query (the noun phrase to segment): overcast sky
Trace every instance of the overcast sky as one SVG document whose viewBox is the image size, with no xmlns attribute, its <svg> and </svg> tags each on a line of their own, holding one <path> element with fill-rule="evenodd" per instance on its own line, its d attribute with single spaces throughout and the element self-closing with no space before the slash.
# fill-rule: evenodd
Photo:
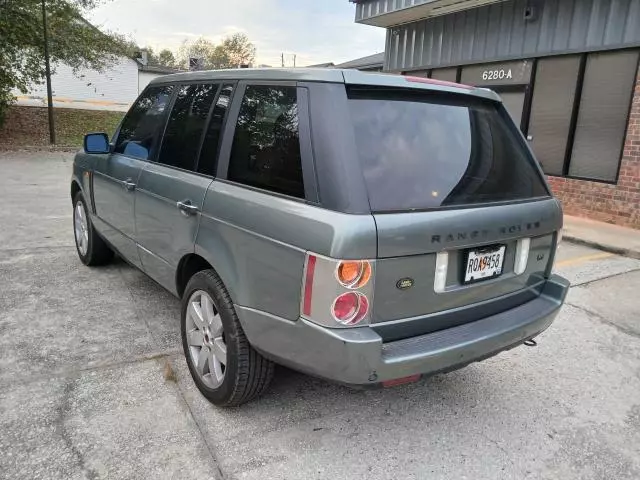
<svg viewBox="0 0 640 480">
<path fill-rule="evenodd" d="M 355 6 L 345 0 L 114 0 L 94 10 L 87 18 L 98 26 L 131 36 L 142 46 L 151 46 L 157 51 L 163 48 L 177 49 L 184 39 L 195 39 L 202 36 L 216 42 L 229 33 L 245 32 L 257 47 L 256 64 L 280 65 L 280 53 L 285 52 L 287 67 L 292 63 L 291 54 L 297 54 L 297 65 L 302 66 L 317 63 L 332 62 L 337 63 L 384 51 L 385 32 L 383 28 L 354 24 Z"/>
</svg>

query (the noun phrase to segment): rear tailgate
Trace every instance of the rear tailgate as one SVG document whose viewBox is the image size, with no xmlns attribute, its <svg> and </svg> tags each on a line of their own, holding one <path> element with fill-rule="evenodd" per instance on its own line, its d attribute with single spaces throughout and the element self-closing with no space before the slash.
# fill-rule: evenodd
<svg viewBox="0 0 640 480">
<path fill-rule="evenodd" d="M 562 227 L 562 214 L 558 203 L 553 199 L 516 204 L 447 211 L 382 214 L 374 214 L 378 232 L 378 255 L 374 304 L 374 323 L 427 315 L 453 309 L 458 309 L 479 304 L 487 315 L 496 313 L 501 307 L 496 303 L 494 310 L 482 302 L 521 292 L 520 297 L 512 299 L 516 304 L 525 302 L 537 294 L 542 282 L 550 272 L 556 240 L 554 233 Z M 502 272 L 499 276 L 472 283 L 465 283 L 468 252 L 486 246 L 505 246 Z M 514 271 L 518 239 L 531 239 L 525 271 L 517 275 Z M 435 285 L 436 260 L 438 252 L 447 252 L 445 291 L 436 292 Z M 438 321 L 431 319 L 430 324 L 434 330 L 460 323 L 467 317 L 459 310 L 454 318 Z M 398 282 L 403 279 L 414 280 L 411 288 L 399 288 Z M 478 319 L 479 309 L 475 315 L 470 315 L 468 319 Z M 504 309 L 512 304 L 505 300 Z"/>
<path fill-rule="evenodd" d="M 378 246 L 373 313 L 373 323 L 393 322 L 395 327 L 379 327 L 387 340 L 438 330 L 500 312 L 535 298 L 551 268 L 557 232 L 562 227 L 562 213 L 558 202 L 552 198 L 540 170 L 517 127 L 499 102 L 462 93 L 349 85 L 347 90 L 357 149 L 372 213 L 377 224 Z"/>
</svg>

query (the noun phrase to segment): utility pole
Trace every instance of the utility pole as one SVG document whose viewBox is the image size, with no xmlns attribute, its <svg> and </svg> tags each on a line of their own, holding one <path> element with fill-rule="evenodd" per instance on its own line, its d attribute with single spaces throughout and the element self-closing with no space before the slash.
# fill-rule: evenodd
<svg viewBox="0 0 640 480">
<path fill-rule="evenodd" d="M 284 53 L 281 53 L 281 67 L 284 68 L 285 64 L 284 57 Z"/>
<path fill-rule="evenodd" d="M 296 54 L 294 54 L 293 57 L 293 66 L 295 69 L 296 65 Z"/>
<path fill-rule="evenodd" d="M 48 32 L 46 11 L 45 0 L 42 0 L 43 29 L 44 33 L 44 45 L 45 67 L 47 90 L 48 113 L 49 127 L 50 142 L 52 145 L 56 143 L 55 132 L 55 124 L 52 99 L 51 75 L 48 42 Z"/>
</svg>

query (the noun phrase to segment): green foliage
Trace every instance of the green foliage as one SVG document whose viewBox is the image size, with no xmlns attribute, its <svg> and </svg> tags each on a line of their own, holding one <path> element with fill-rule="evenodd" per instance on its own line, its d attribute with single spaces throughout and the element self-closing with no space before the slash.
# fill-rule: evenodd
<svg viewBox="0 0 640 480">
<path fill-rule="evenodd" d="M 7 107 L 13 100 L 11 92 L 14 88 L 26 94 L 30 85 L 42 83 L 45 76 L 44 41 L 41 0 L 7 0 L 0 3 L 0 123 L 5 114 Z M 49 49 L 52 67 L 58 62 L 67 64 L 75 69 L 88 68 L 100 71 L 116 59 L 116 55 L 127 54 L 127 44 L 124 39 L 114 34 L 104 33 L 91 25 L 83 19 L 83 14 L 101 3 L 101 0 L 46 0 L 47 18 L 49 34 Z"/>
<path fill-rule="evenodd" d="M 174 55 L 171 51 L 167 49 L 162 49 L 164 50 L 160 51 L 157 57 L 157 65 L 164 66 L 172 68 L 176 68 L 176 60 Z"/>
<path fill-rule="evenodd" d="M 236 33 L 224 39 L 221 44 L 217 45 L 203 37 L 199 38 L 193 42 L 185 41 L 180 48 L 177 55 L 178 66 L 185 69 L 189 69 L 189 58 L 193 57 L 201 59 L 203 69 L 212 69 L 235 68 L 243 64 L 250 64 L 254 62 L 256 50 L 253 44 L 245 34 L 241 33 Z"/>
<path fill-rule="evenodd" d="M 245 34 L 241 33 L 236 33 L 224 39 L 220 47 L 228 57 L 230 65 L 237 66 L 244 64 L 251 64 L 255 60 L 256 48 Z"/>
</svg>

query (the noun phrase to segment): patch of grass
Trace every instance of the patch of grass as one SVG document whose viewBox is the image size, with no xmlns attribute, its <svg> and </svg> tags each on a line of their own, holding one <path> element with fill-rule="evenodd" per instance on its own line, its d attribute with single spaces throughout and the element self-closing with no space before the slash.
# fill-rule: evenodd
<svg viewBox="0 0 640 480">
<path fill-rule="evenodd" d="M 55 109 L 57 144 L 67 146 L 81 146 L 85 134 L 93 132 L 105 132 L 111 137 L 124 115 L 124 112 L 64 109 Z"/>
<path fill-rule="evenodd" d="M 54 108 L 56 135 L 56 142 L 58 146 L 81 148 L 84 135 L 91 132 L 105 132 L 111 137 L 124 115 L 124 112 Z M 24 106 L 13 106 L 9 108 L 6 120 L 0 127 L 0 145 L 21 146 L 40 146 L 49 144 L 48 121 L 47 109 L 42 107 Z"/>
</svg>

